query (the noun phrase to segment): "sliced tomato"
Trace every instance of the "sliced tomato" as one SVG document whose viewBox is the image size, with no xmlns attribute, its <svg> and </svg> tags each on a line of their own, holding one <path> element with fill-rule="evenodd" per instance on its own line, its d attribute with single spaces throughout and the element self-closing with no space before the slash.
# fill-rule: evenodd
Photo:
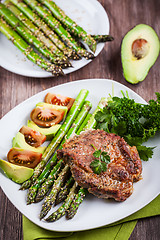
<svg viewBox="0 0 160 240">
<path fill-rule="evenodd" d="M 53 104 L 55 105 L 66 106 L 68 109 L 69 110 L 72 106 L 75 100 L 76 99 L 65 96 L 59 94 L 47 93 L 45 97 L 45 100 L 43 100 L 47 103 Z"/>
<path fill-rule="evenodd" d="M 40 161 L 42 157 L 42 153 L 30 151 L 31 150 L 26 150 L 19 148 L 11 148 L 9 152 L 8 153 L 7 158 L 9 162 L 16 165 L 23 166 L 30 168 L 35 168 L 38 164 Z"/>
<path fill-rule="evenodd" d="M 33 109 L 30 116 L 33 122 L 42 127 L 50 127 L 55 124 L 57 124 L 62 121 L 63 117 L 65 113 L 65 111 L 63 110 L 57 110 L 53 108 L 43 107 L 37 107 Z"/>
<path fill-rule="evenodd" d="M 46 139 L 46 136 L 37 131 L 34 130 L 27 126 L 23 126 L 19 131 L 20 132 L 24 135 L 25 139 L 26 142 L 30 145 L 34 147 L 38 147 L 42 145 Z"/>
</svg>

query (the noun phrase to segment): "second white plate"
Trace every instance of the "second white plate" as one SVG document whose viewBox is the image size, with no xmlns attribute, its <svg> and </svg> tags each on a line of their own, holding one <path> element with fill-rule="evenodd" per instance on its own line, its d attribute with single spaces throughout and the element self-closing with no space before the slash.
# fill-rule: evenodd
<svg viewBox="0 0 160 240">
<path fill-rule="evenodd" d="M 74 20 L 81 26 L 90 34 L 109 34 L 109 20 L 107 14 L 101 4 L 96 0 L 55 0 L 56 3 Z M 0 34 L 0 66 L 12 72 L 22 75 L 30 77 L 52 77 L 51 73 L 44 71 L 40 68 L 27 59 L 20 51 L 20 50 L 15 47 L 12 42 L 7 39 L 3 34 Z M 81 68 L 91 62 L 91 60 L 87 60 L 83 58 L 83 59 L 76 61 L 72 61 L 73 68 L 64 69 L 64 73 L 67 74 L 75 71 Z M 104 43 L 99 43 L 96 50 L 95 55 L 96 57 L 100 53 L 104 46 Z"/>
</svg>

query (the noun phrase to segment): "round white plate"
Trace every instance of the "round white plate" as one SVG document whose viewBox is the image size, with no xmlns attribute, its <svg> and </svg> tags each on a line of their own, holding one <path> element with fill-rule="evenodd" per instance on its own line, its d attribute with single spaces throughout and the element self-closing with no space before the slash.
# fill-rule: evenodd
<svg viewBox="0 0 160 240">
<path fill-rule="evenodd" d="M 96 0 L 54 0 L 66 13 L 68 15 L 87 31 L 90 34 L 109 34 L 109 20 L 107 14 L 101 4 Z M 22 75 L 32 77 L 50 77 L 53 75 L 45 71 L 28 60 L 20 50 L 15 47 L 12 42 L 7 39 L 4 35 L 0 33 L 0 66 L 12 72 Z M 75 71 L 81 68 L 91 62 L 91 60 L 87 60 L 83 58 L 81 60 L 75 61 L 71 61 L 73 66 L 74 67 L 70 68 L 64 69 L 64 73 L 67 74 Z M 104 43 L 99 43 L 96 50 L 95 55 L 96 57 L 100 53 L 104 46 Z"/>
<path fill-rule="evenodd" d="M 6 177 L 0 169 L 0 183 L 3 190 L 7 196 L 20 212 L 33 222 L 41 227 L 49 230 L 62 231 L 74 231 L 85 230 L 95 228 L 115 222 L 135 212 L 145 206 L 157 196 L 160 192 L 159 175 L 160 163 L 159 159 L 160 151 L 160 136 L 158 135 L 148 142 L 146 146 L 155 146 L 153 158 L 147 162 L 143 162 L 143 171 L 142 173 L 143 179 L 136 183 L 134 183 L 134 190 L 132 195 L 124 202 L 118 202 L 111 200 L 98 199 L 90 194 L 86 197 L 80 206 L 79 210 L 75 217 L 71 220 L 66 220 L 64 216 L 59 220 L 53 223 L 47 223 L 43 220 L 39 221 L 39 214 L 42 206 L 42 202 L 36 204 L 26 205 L 26 199 L 27 191 L 19 191 L 19 185 L 15 183 Z M 112 80 L 98 79 L 91 79 L 89 80 L 81 80 L 61 85 L 51 88 L 39 93 L 25 101 L 13 109 L 3 117 L 0 123 L 0 130 L 1 134 L 0 143 L 1 149 L 2 147 L 0 158 L 6 159 L 6 155 L 10 148 L 12 139 L 19 130 L 28 120 L 31 111 L 35 106 L 37 102 L 43 101 L 44 97 L 47 92 L 52 92 L 67 95 L 75 98 L 81 89 L 89 89 L 89 94 L 87 99 L 91 101 L 93 105 L 92 112 L 93 112 L 101 98 L 102 97 L 106 97 L 110 94 L 112 94 L 112 89 L 114 86 L 114 96 L 121 96 L 121 90 L 128 91 L 130 97 L 141 103 L 146 103 L 141 97 L 131 90 L 123 85 Z M 50 213 L 57 208 L 53 208 L 49 213 Z M 1 154 L 3 150 L 4 154 Z"/>
</svg>

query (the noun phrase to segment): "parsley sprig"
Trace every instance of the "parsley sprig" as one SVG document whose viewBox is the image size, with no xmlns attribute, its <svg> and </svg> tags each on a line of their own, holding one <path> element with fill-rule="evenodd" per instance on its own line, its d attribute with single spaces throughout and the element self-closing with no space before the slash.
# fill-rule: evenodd
<svg viewBox="0 0 160 240">
<path fill-rule="evenodd" d="M 156 100 L 150 100 L 148 105 L 137 103 L 132 99 L 129 98 L 128 93 L 126 95 L 122 92 L 123 97 L 109 97 L 107 106 L 103 108 L 103 110 L 97 112 L 95 118 L 97 122 L 97 129 L 102 129 L 110 133 L 114 133 L 124 138 L 128 144 L 132 146 L 136 146 L 138 151 L 141 158 L 146 161 L 153 156 L 153 148 L 144 146 L 142 144 L 155 135 L 160 129 L 160 93 L 157 92 L 155 93 L 157 98 Z"/>
<path fill-rule="evenodd" d="M 102 172 L 105 172 L 107 169 L 107 165 L 110 161 L 110 157 L 107 152 L 102 151 L 104 152 L 100 151 L 102 150 L 97 150 L 94 145 L 92 145 L 95 149 L 96 150 L 93 154 L 93 155 L 95 158 L 96 159 L 92 161 L 90 165 L 90 166 L 92 169 L 94 173 L 99 174 Z"/>
</svg>

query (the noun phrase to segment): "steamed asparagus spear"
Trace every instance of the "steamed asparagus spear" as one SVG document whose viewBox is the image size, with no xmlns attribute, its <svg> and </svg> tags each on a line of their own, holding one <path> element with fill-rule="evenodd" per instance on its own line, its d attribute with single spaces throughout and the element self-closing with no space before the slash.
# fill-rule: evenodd
<svg viewBox="0 0 160 240">
<path fill-rule="evenodd" d="M 36 36 L 38 40 L 44 44 L 55 56 L 55 63 L 60 64 L 63 68 L 70 67 L 71 65 L 67 58 L 63 53 L 63 52 L 58 49 L 55 44 L 40 31 L 38 27 L 36 27 L 28 17 L 24 14 L 13 4 L 8 0 L 3 3 L 7 6 L 8 9 L 12 11 L 12 12 L 31 32 Z"/>
<path fill-rule="evenodd" d="M 48 25 L 49 23 L 49 26 L 53 28 L 53 29 L 62 39 L 68 46 L 77 52 L 77 54 L 81 56 L 81 57 L 85 57 L 86 59 L 90 59 L 94 58 L 94 55 L 90 52 L 89 52 L 78 45 L 76 41 L 75 41 L 67 30 L 65 30 L 58 20 L 57 20 L 43 7 L 35 0 L 25 0 L 25 1 L 28 5 L 29 6 L 41 16 Z"/>
<path fill-rule="evenodd" d="M 36 64 L 44 70 L 45 70 L 52 73 L 54 77 L 59 75 L 58 70 L 58 68 L 54 65 L 48 62 L 41 58 L 38 54 L 34 52 L 30 46 L 12 29 L 4 20 L 2 17 L 0 20 L 0 32 L 2 32 L 8 39 L 12 41 L 15 46 L 30 60 L 34 63 Z"/>
<path fill-rule="evenodd" d="M 55 178 L 54 175 L 54 168 L 50 173 L 52 162 L 55 162 L 57 158 L 57 154 L 55 153 L 51 160 L 45 167 L 43 171 L 40 176 L 36 179 L 35 183 L 29 188 L 28 197 L 28 204 L 34 202 L 34 201 L 38 202 L 38 201 L 42 200 L 47 193 L 49 189 L 53 184 Z M 75 133 L 85 118 L 91 108 L 91 103 L 88 101 L 86 101 L 83 106 L 80 112 L 67 133 L 64 140 L 62 142 L 59 147 L 60 148 L 62 148 L 63 144 L 67 138 L 68 139 L 73 133 Z M 40 188 L 41 183 L 44 182 L 44 183 Z M 37 190 L 38 190 L 37 198 L 36 196 Z M 40 185 L 39 184 L 38 182 L 40 182 Z M 36 201 L 35 198 L 35 196 L 36 197 Z M 49 166 L 51 167 L 48 167 Z"/>
<path fill-rule="evenodd" d="M 74 120 L 78 114 L 83 105 L 86 98 L 88 94 L 88 90 L 84 89 L 82 89 L 79 93 L 72 106 L 64 122 L 59 130 L 51 142 L 45 150 L 45 152 L 43 153 L 41 162 L 37 165 L 31 178 L 23 183 L 21 189 L 24 189 L 22 190 L 29 188 L 33 182 L 35 182 L 39 175 L 40 175 L 49 159 L 54 152 L 71 126 Z"/>
<path fill-rule="evenodd" d="M 59 175 L 59 176 L 56 180 L 50 193 L 45 199 L 44 204 L 43 202 L 42 208 L 40 214 L 40 219 L 44 218 L 50 210 L 53 205 L 54 205 L 56 198 L 57 195 L 61 187 L 65 181 L 67 177 L 67 174 L 69 174 L 69 167 L 70 166 L 66 165 Z"/>
<path fill-rule="evenodd" d="M 83 40 L 89 47 L 94 53 L 96 50 L 96 42 L 92 36 L 88 34 L 87 33 L 83 28 L 76 24 L 76 22 L 72 20 L 69 16 L 67 16 L 63 10 L 56 5 L 56 3 L 50 0 L 38 0 L 47 7 L 52 13 L 55 17 L 56 18 L 66 27 L 68 31 L 76 37 Z"/>
<path fill-rule="evenodd" d="M 33 23 L 44 32 L 47 37 L 50 38 L 51 41 L 69 58 L 76 60 L 80 59 L 78 55 L 71 49 L 66 46 L 60 39 L 58 35 L 56 35 L 50 27 L 26 5 L 25 3 L 18 0 L 9 0 L 18 7 Z"/>
<path fill-rule="evenodd" d="M 46 219 L 44 219 L 48 222 L 53 222 L 57 220 L 63 216 L 64 216 L 71 203 L 75 196 L 76 195 L 75 191 L 78 185 L 76 182 L 75 182 L 72 188 L 71 188 L 68 196 L 64 202 L 58 209 L 58 210 L 54 212 Z"/>
<path fill-rule="evenodd" d="M 4 4 L 0 3 L 0 16 L 2 16 L 12 27 L 16 29 L 16 30 L 27 42 L 31 44 L 42 54 L 53 63 L 55 63 L 55 57 L 46 47 L 45 49 L 42 42 L 41 42 L 34 36 L 32 34 L 18 18 L 8 9 L 6 7 Z M 63 72 L 61 68 L 59 66 L 59 73 L 62 74 L 63 74 Z"/>
</svg>

